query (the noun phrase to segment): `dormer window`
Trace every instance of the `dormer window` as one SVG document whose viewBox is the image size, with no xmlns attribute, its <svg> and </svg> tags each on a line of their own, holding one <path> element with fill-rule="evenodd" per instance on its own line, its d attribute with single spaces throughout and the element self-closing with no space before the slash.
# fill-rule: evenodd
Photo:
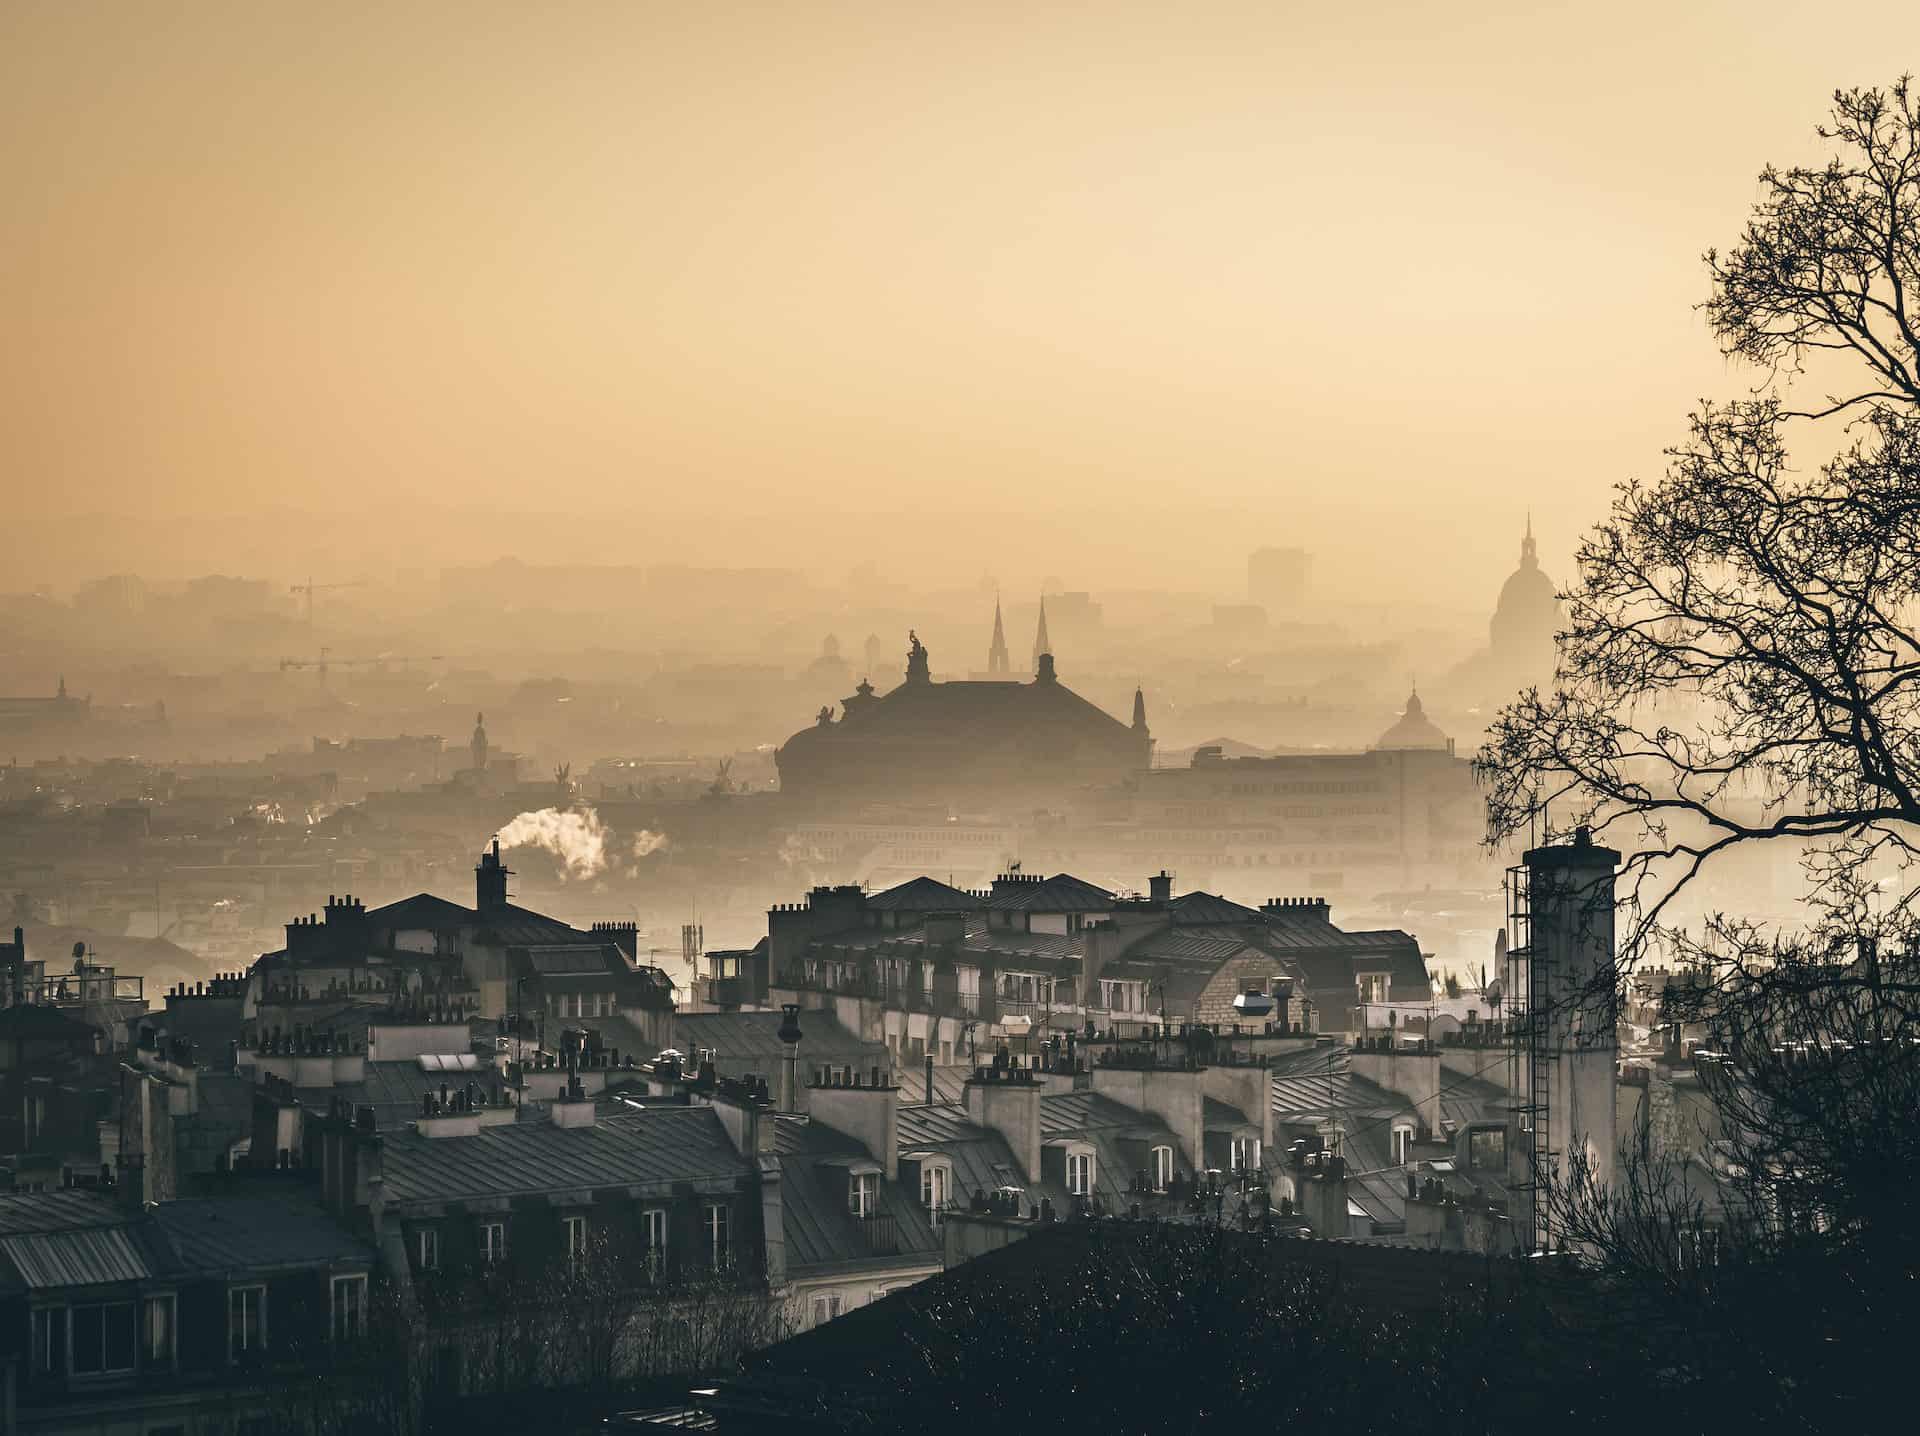
<svg viewBox="0 0 1920 1436">
<path fill-rule="evenodd" d="M 1095 1158 L 1091 1151 L 1068 1152 L 1066 1161 L 1067 1185 L 1070 1194 L 1082 1197 L 1090 1197 L 1093 1192 L 1095 1176 Z"/>
<path fill-rule="evenodd" d="M 1409 1161 L 1414 1129 L 1410 1124 L 1398 1123 L 1392 1128 L 1392 1165 L 1403 1166 Z"/>
<path fill-rule="evenodd" d="M 1173 1149 L 1169 1146 L 1161 1145 L 1151 1149 L 1153 1190 L 1163 1192 L 1169 1189 L 1174 1175 L 1175 1162 Z"/>
<path fill-rule="evenodd" d="M 848 1199 L 848 1209 L 856 1217 L 863 1218 L 873 1215 L 877 1210 L 879 1198 L 879 1173 L 875 1171 L 854 1171 L 849 1174 Z"/>
<path fill-rule="evenodd" d="M 1234 1137 L 1231 1142 L 1230 1157 L 1232 1167 L 1237 1170 L 1256 1170 L 1261 1164 L 1261 1143 L 1259 1137 Z"/>
<path fill-rule="evenodd" d="M 1359 974 L 1356 979 L 1358 1002 L 1363 1005 L 1384 1005 L 1389 1002 L 1390 982 L 1390 974 L 1383 972 Z"/>
</svg>

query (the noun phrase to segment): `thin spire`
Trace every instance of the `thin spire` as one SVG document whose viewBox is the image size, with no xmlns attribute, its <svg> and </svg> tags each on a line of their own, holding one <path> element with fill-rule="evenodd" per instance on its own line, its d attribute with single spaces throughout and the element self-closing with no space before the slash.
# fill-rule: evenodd
<svg viewBox="0 0 1920 1436">
<path fill-rule="evenodd" d="M 993 631 L 989 655 L 988 671 L 990 675 L 1005 675 L 1010 673 L 1010 660 L 1005 641 L 1000 597 L 997 590 Z"/>
<path fill-rule="evenodd" d="M 1039 605 L 1039 614 L 1034 647 L 1033 664 L 1035 672 L 1039 672 L 1040 664 L 1041 655 L 1049 655 L 1053 652 L 1048 633 L 1044 595 L 1042 594 Z"/>
</svg>

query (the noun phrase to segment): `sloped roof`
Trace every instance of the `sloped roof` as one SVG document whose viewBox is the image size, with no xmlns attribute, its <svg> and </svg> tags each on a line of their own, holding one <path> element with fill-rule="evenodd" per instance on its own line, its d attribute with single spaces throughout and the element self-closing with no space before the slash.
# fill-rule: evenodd
<svg viewBox="0 0 1920 1436">
<path fill-rule="evenodd" d="M 1172 898 L 1170 906 L 1175 925 L 1186 926 L 1231 923 L 1260 922 L 1263 918 L 1259 911 L 1203 891 L 1195 891 Z"/>
<path fill-rule="evenodd" d="M 1084 951 L 1084 939 L 1078 934 L 1035 933 L 1016 929 L 990 927 L 984 915 L 970 916 L 960 950 L 979 955 L 991 954 L 1014 957 L 1074 958 Z M 865 951 L 896 948 L 904 954 L 927 946 L 924 932 L 918 929 L 894 930 L 862 926 L 817 936 L 808 942 L 808 951 L 836 948 Z"/>
<path fill-rule="evenodd" d="M 121 1224 L 129 1220 L 129 1214 L 104 1195 L 85 1189 L 63 1189 L 39 1193 L 0 1193 L 0 1237 L 26 1233 L 56 1231 L 96 1226 Z"/>
<path fill-rule="evenodd" d="M 0 1010 L 0 1040 L 55 1041 L 91 1042 L 95 1028 L 68 1015 L 56 1007 L 39 1004 L 20 1004 Z"/>
<path fill-rule="evenodd" d="M 1203 1097 L 1203 1128 L 1211 1132 L 1228 1132 L 1250 1127 L 1257 1129 L 1259 1125 L 1239 1108 L 1211 1097 Z"/>
<path fill-rule="evenodd" d="M 587 1188 L 606 1185 L 655 1185 L 665 1188 L 678 1181 L 733 1182 L 748 1169 L 712 1108 L 663 1106 L 640 1112 L 601 1114 L 593 1126 L 568 1129 L 538 1118 L 484 1128 L 471 1137 L 427 1138 L 409 1130 L 387 1134 L 384 1152 L 384 1187 L 390 1203 L 529 1194 L 561 1188 Z"/>
<path fill-rule="evenodd" d="M 150 1213 L 173 1256 L 172 1269 L 193 1274 L 253 1273 L 326 1264 L 371 1264 L 376 1257 L 373 1248 L 344 1229 L 317 1204 L 284 1198 L 248 1197 L 192 1198 L 158 1204 Z"/>
<path fill-rule="evenodd" d="M 782 1213 L 789 1273 L 801 1275 L 813 1268 L 883 1260 L 892 1265 L 918 1257 L 938 1265 L 944 1242 L 920 1205 L 917 1194 L 886 1172 L 879 1183 L 879 1213 L 892 1218 L 898 1252 L 877 1257 L 870 1247 L 861 1220 L 848 1211 L 845 1169 L 826 1170 L 822 1159 L 844 1159 L 865 1154 L 857 1140 L 819 1122 L 781 1120 L 776 1122 L 776 1146 L 781 1162 Z"/>
<path fill-rule="evenodd" d="M 1050 876 L 1037 883 L 1020 883 L 991 898 L 988 904 L 993 910 L 1062 913 L 1110 910 L 1115 896 L 1111 892 L 1069 874 L 1062 873 Z"/>
<path fill-rule="evenodd" d="M 1164 1130 L 1164 1124 L 1157 1118 L 1129 1107 L 1103 1095 L 1087 1091 L 1045 1094 L 1041 1101 L 1041 1127 L 1043 1137 L 1060 1137 L 1106 1129 L 1152 1128 Z"/>
<path fill-rule="evenodd" d="M 675 1044 L 683 1050 L 713 1048 L 722 1071 L 738 1064 L 775 1061 L 785 1053 L 777 1034 L 785 1019 L 781 1012 L 743 1012 L 675 1013 L 674 1021 Z M 830 1009 L 802 1010 L 797 1016 L 803 1036 L 798 1048 L 802 1071 L 809 1070 L 809 1060 L 886 1059 L 888 1055 L 884 1044 L 867 1042 L 844 1026 Z"/>
<path fill-rule="evenodd" d="M 330 1089 L 300 1089 L 300 1095 L 318 1109 L 324 1109 L 329 1099 L 337 1094 L 355 1107 L 372 1107 L 377 1127 L 384 1129 L 408 1125 L 422 1114 L 423 1098 L 430 1093 L 437 1095 L 443 1086 L 462 1091 L 469 1082 L 477 1083 L 491 1103 L 501 1098 L 505 1081 L 495 1067 L 482 1066 L 470 1071 L 449 1072 L 424 1070 L 417 1059 L 364 1062 L 364 1080 L 358 1084 L 341 1083 Z"/>
<path fill-rule="evenodd" d="M 392 929 L 422 929 L 440 931 L 456 928 L 474 923 L 478 919 L 475 911 L 429 893 L 421 893 L 366 912 L 366 921 L 374 927 Z"/>
<path fill-rule="evenodd" d="M 147 1279 L 156 1275 L 154 1265 L 126 1225 L 65 1231 L 36 1233 L 0 1238 L 0 1254 L 11 1268 L 12 1281 L 7 1283 L 32 1290 L 104 1284 Z"/>
<path fill-rule="evenodd" d="M 933 912 L 977 909 L 986 906 L 985 900 L 977 895 L 953 887 L 927 876 L 921 876 L 867 897 L 866 904 L 869 911 Z"/>
</svg>

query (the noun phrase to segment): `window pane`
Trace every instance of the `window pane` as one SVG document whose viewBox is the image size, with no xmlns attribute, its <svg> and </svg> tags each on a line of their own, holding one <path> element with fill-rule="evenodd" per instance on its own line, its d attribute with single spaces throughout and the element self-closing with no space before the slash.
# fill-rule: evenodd
<svg viewBox="0 0 1920 1436">
<path fill-rule="evenodd" d="M 146 1301 L 145 1338 L 145 1357 L 149 1363 L 159 1365 L 170 1364 L 174 1354 L 174 1322 L 175 1302 L 172 1294 L 148 1297 Z"/>
<path fill-rule="evenodd" d="M 96 1373 L 102 1370 L 103 1338 L 100 1307 L 76 1307 L 71 1311 L 73 1370 L 77 1373 Z"/>
</svg>

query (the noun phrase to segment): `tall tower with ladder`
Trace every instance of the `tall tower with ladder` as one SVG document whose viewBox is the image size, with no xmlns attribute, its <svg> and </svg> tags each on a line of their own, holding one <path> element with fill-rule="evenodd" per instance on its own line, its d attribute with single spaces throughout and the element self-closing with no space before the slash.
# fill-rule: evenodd
<svg viewBox="0 0 1920 1436">
<path fill-rule="evenodd" d="M 1616 1167 L 1617 1004 L 1615 958 L 1615 872 L 1622 858 L 1618 851 L 1593 844 L 1588 828 L 1580 827 L 1570 842 L 1528 850 L 1522 865 L 1508 872 L 1510 942 L 1504 975 L 1510 1039 L 1509 1072 L 1512 1120 L 1509 1125 L 1509 1167 L 1517 1178 L 1516 1235 L 1532 1253 L 1556 1250 L 1562 1245 L 1558 1208 L 1576 1182 L 1611 1187 Z"/>
</svg>

